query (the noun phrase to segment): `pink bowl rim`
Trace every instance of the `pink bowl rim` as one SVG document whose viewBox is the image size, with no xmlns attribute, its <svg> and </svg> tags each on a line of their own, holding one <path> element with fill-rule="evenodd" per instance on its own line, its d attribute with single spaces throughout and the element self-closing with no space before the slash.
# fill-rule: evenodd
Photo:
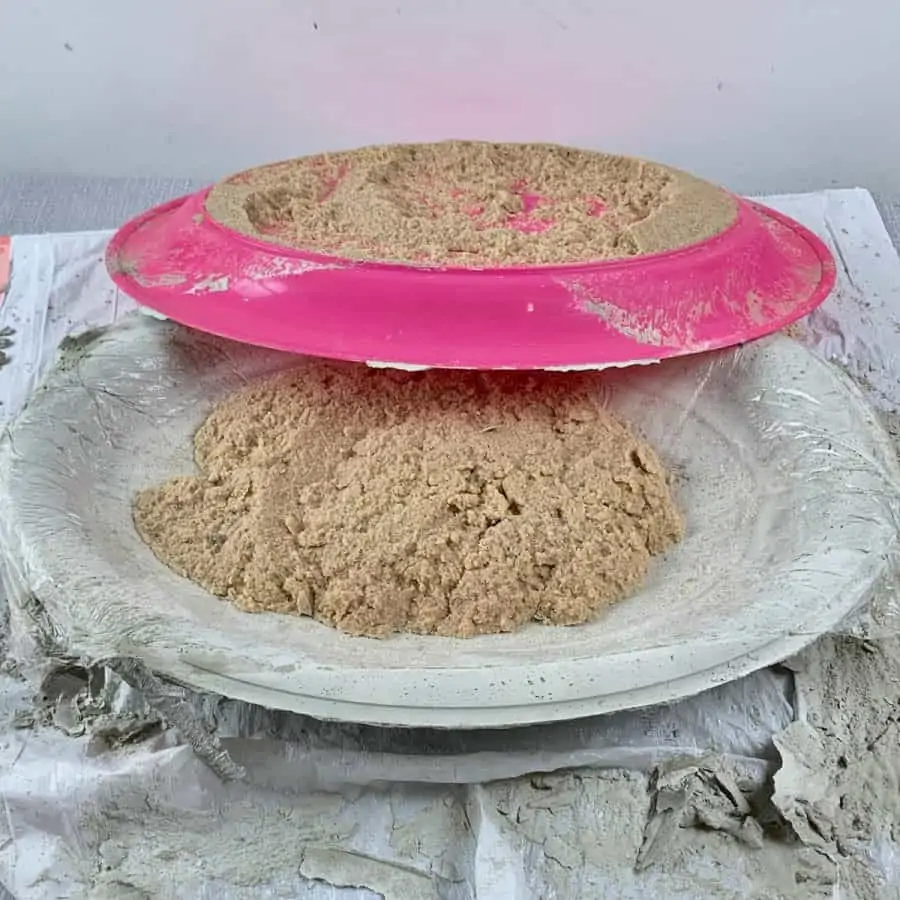
<svg viewBox="0 0 900 900">
<path fill-rule="evenodd" d="M 665 253 L 611 261 L 604 263 L 488 270 L 457 267 L 446 269 L 363 262 L 334 258 L 315 267 L 361 275 L 368 273 L 378 279 L 400 275 L 417 279 L 420 288 L 427 288 L 426 281 L 434 277 L 477 280 L 507 276 L 527 289 L 529 281 L 538 289 L 559 277 L 635 274 L 643 268 L 650 277 L 661 275 L 674 260 L 691 265 L 691 257 L 707 253 L 712 243 L 715 255 L 727 255 L 729 251 L 726 241 L 733 230 L 733 226 L 712 239 Z M 669 352 L 635 355 L 630 362 L 616 361 L 608 365 L 627 366 L 741 345 L 782 329 L 816 309 L 831 293 L 837 281 L 837 262 L 824 241 L 810 230 L 790 217 L 755 201 L 737 198 L 745 214 L 742 230 L 769 229 L 776 222 L 790 235 L 795 247 L 800 241 L 808 247 L 819 271 L 801 303 L 774 328 L 770 321 L 750 328 L 743 327 L 741 336 L 720 340 L 715 340 Z M 208 190 L 180 197 L 149 209 L 124 224 L 111 238 L 106 250 L 106 265 L 113 282 L 140 305 L 145 305 L 187 325 L 228 339 L 295 353 L 302 352 L 358 361 L 368 359 L 371 354 L 320 353 L 306 349 L 302 351 L 279 342 L 253 340 L 236 335 L 230 330 L 188 323 L 164 304 L 158 305 L 124 264 L 127 259 L 127 246 L 137 233 L 152 222 L 170 216 L 190 202 L 187 213 Z M 301 251 L 283 255 L 276 244 L 246 240 L 230 229 L 218 227 L 211 234 L 208 215 L 201 219 L 195 212 L 182 227 L 169 232 L 182 248 L 204 232 L 219 243 L 226 241 L 239 253 L 261 253 L 274 259 L 287 257 L 309 262 L 311 257 Z M 497 368 L 485 362 L 459 364 L 433 360 L 420 363 L 426 368 Z M 504 368 L 529 369 L 570 365 L 565 361 L 537 365 L 503 364 Z M 591 367 L 604 368 L 609 366 L 592 359 Z M 274 275 L 274 281 L 282 281 L 291 277 Z"/>
<path fill-rule="evenodd" d="M 191 201 L 200 202 L 203 212 L 203 222 L 194 226 L 212 228 L 224 237 L 274 257 L 286 257 L 326 266 L 367 271 L 401 272 L 423 276 L 434 274 L 459 278 L 493 275 L 543 276 L 568 275 L 587 272 L 633 270 L 648 266 L 655 266 L 719 248 L 728 241 L 737 228 L 753 214 L 776 221 L 807 244 L 814 253 L 821 267 L 819 282 L 804 305 L 814 309 L 830 294 L 836 284 L 836 264 L 833 256 L 823 240 L 807 227 L 761 202 L 732 195 L 738 204 L 738 214 L 730 226 L 713 237 L 673 250 L 627 258 L 594 262 L 582 262 L 560 265 L 501 267 L 490 268 L 421 266 L 320 255 L 252 238 L 221 224 L 206 212 L 205 201 L 213 185 L 197 192 L 181 196 L 150 208 L 123 224 L 110 239 L 105 255 L 108 266 L 135 233 L 150 221 L 172 212 Z"/>
<path fill-rule="evenodd" d="M 209 227 L 225 237 L 272 256 L 292 258 L 328 266 L 376 271 L 417 273 L 421 275 L 438 274 L 460 277 L 495 275 L 548 275 L 635 269 L 714 250 L 724 244 L 747 218 L 754 213 L 777 222 L 792 232 L 812 249 L 822 267 L 820 284 L 812 296 L 827 296 L 834 287 L 836 273 L 834 257 L 822 239 L 803 224 L 763 203 L 731 194 L 738 205 L 738 214 L 728 227 L 712 237 L 676 249 L 626 258 L 534 266 L 478 267 L 417 265 L 373 260 L 362 260 L 314 253 L 253 238 L 220 223 L 206 211 L 205 200 L 215 184 L 199 191 L 184 195 L 147 209 L 118 228 L 110 240 L 106 255 L 109 260 L 145 224 L 177 209 L 191 201 L 196 201 L 202 206 L 203 222 L 194 227 Z"/>
</svg>

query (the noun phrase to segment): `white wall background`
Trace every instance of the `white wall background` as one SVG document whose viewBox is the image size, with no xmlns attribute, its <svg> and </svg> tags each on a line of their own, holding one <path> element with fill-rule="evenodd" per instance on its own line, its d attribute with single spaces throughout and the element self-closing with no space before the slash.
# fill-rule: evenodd
<svg viewBox="0 0 900 900">
<path fill-rule="evenodd" d="M 900 194 L 900 2 L 894 0 L 377 0 L 0 0 L 0 172 L 186 176 L 213 179 L 235 169 L 287 156 L 380 141 L 466 137 L 549 140 L 644 155 L 683 166 L 744 192 L 859 185 Z"/>
</svg>

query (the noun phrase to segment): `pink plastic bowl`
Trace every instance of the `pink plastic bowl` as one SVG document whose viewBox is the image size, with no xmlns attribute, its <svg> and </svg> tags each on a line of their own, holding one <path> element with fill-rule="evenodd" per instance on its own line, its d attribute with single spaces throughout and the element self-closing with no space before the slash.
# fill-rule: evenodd
<svg viewBox="0 0 900 900">
<path fill-rule="evenodd" d="M 410 266 L 350 260 L 284 248 L 241 235 L 211 220 L 204 208 L 208 189 L 150 210 L 122 227 L 108 244 L 107 265 L 116 285 L 139 303 L 185 325 L 242 342 L 304 354 L 397 366 L 493 369 L 598 368 L 648 362 L 742 343 L 781 329 L 819 306 L 835 285 L 835 264 L 825 244 L 798 223 L 761 205 L 740 199 L 736 222 L 716 237 L 680 250 L 628 259 L 581 264 L 485 269 Z"/>
</svg>

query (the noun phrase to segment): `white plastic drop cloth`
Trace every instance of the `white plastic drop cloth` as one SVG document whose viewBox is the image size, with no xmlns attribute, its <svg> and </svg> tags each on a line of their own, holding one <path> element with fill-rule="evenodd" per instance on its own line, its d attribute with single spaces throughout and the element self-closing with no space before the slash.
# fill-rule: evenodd
<svg viewBox="0 0 900 900">
<path fill-rule="evenodd" d="M 856 763 L 851 753 L 841 764 L 817 725 L 822 703 L 872 704 L 871 718 L 889 723 L 890 669 L 871 677 L 884 688 L 862 695 L 867 676 L 835 676 L 842 665 L 863 667 L 898 630 L 893 577 L 886 578 L 868 610 L 840 628 L 860 636 L 851 653 L 833 636 L 787 667 L 770 668 L 675 704 L 560 724 L 499 731 L 449 732 L 335 725 L 170 686 L 145 671 L 112 671 L 64 657 L 65 644 L 25 584 L 6 575 L 16 653 L 0 679 L 0 880 L 16 898 L 216 897 L 548 898 L 561 897 L 891 897 L 900 879 L 900 854 L 891 832 L 893 808 L 868 804 L 869 829 L 846 826 L 832 789 Z M 823 308 L 795 330 L 800 340 L 856 377 L 891 428 L 900 400 L 900 262 L 869 195 L 859 190 L 767 199 L 828 240 L 839 262 L 839 288 Z M 8 364 L 0 370 L 0 420 L 9 421 L 21 410 L 67 336 L 112 324 L 134 307 L 108 280 L 101 260 L 107 233 L 14 238 L 12 287 L 0 310 L 0 327 L 14 330 Z M 864 711 L 847 728 L 864 728 Z"/>
</svg>

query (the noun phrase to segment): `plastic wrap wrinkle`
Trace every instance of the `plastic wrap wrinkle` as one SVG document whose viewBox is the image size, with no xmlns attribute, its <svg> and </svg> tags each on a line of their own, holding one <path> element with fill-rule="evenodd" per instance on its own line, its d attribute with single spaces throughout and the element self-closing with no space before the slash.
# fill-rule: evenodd
<svg viewBox="0 0 900 900">
<path fill-rule="evenodd" d="M 14 655 L 22 671 L 43 682 L 47 695 L 33 704 L 34 690 L 9 662 L 0 677 L 0 718 L 13 724 L 0 741 L 0 878 L 19 898 L 100 897 L 377 897 L 308 880 L 297 872 L 306 847 L 332 867 L 324 874 L 337 883 L 368 881 L 372 890 L 390 886 L 342 861 L 345 854 L 435 876 L 440 896 L 457 898 L 632 897 L 702 898 L 895 896 L 900 852 L 889 825 L 898 818 L 890 778 L 900 778 L 893 758 L 900 679 L 895 571 L 887 558 L 869 604 L 859 597 L 858 612 L 832 628 L 867 638 L 824 637 L 789 661 L 790 669 L 768 668 L 671 705 L 542 726 L 466 732 L 381 728 L 318 721 L 184 688 L 174 693 L 248 775 L 242 782 L 223 785 L 171 729 L 153 732 L 154 713 L 141 695 L 101 666 L 73 658 L 24 570 L 3 565 L 3 582 L 12 601 Z M 896 437 L 900 264 L 865 191 L 845 191 L 765 201 L 809 225 L 841 252 L 840 288 L 819 313 L 792 333 L 857 377 Z M 10 363 L 0 375 L 0 421 L 22 406 L 66 332 L 111 324 L 134 307 L 111 289 L 100 264 L 104 235 L 16 238 L 16 273 L 10 304 L 0 306 L 0 328 L 16 320 Z M 123 414 L 103 384 L 92 400 L 113 433 Z M 771 805 L 760 804 L 769 776 L 788 758 Z M 763 848 L 746 851 L 740 833 L 763 823 Z M 270 852 L 248 853 L 240 835 L 255 834 Z M 772 822 L 785 819 L 796 842 L 780 843 Z M 659 830 L 643 872 L 633 870 L 643 849 Z M 821 446 L 816 465 L 826 471 L 835 452 Z M 609 768 L 536 776 L 572 766 Z M 815 421 L 801 440 L 815 440 L 824 423 Z M 827 769 L 827 776 L 807 780 L 809 766 Z M 809 404 L 809 399 L 785 394 L 778 402 Z M 883 496 L 879 522 L 895 512 Z M 860 466 L 873 470 L 873 454 L 861 454 Z M 776 750 L 771 736 L 789 729 Z M 660 771 L 651 776 L 614 767 Z M 785 428 L 804 425 L 793 416 Z"/>
</svg>

